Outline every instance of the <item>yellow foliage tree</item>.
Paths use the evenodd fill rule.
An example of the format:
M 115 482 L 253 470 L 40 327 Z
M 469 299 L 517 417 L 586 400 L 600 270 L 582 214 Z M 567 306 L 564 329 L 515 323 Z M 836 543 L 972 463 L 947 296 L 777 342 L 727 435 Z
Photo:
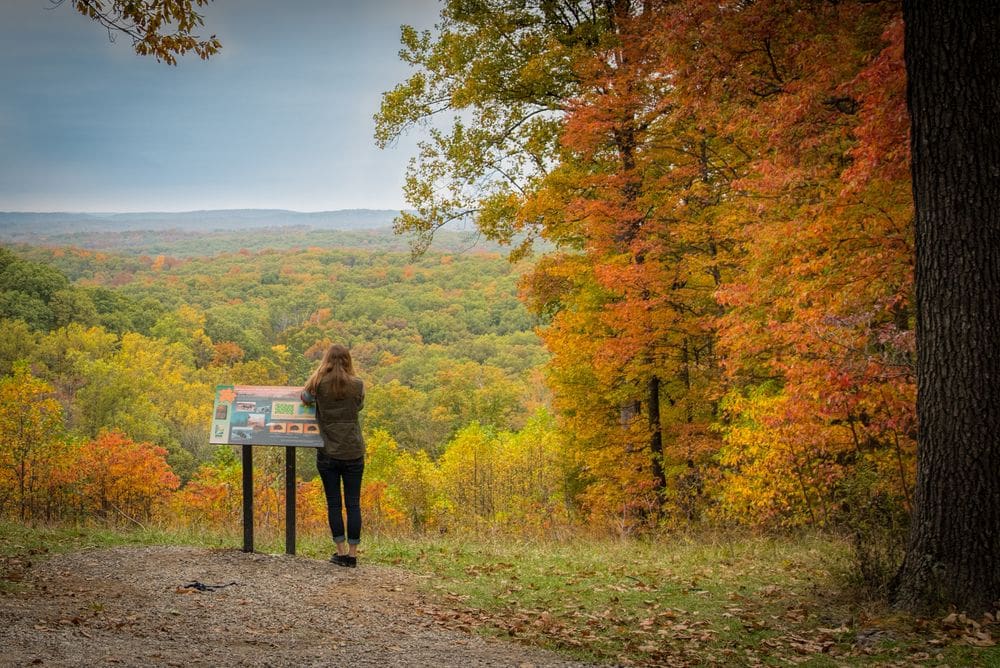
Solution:
M 62 407 L 54 396 L 52 386 L 33 376 L 26 363 L 16 363 L 12 375 L 0 380 L 0 510 L 7 514 L 16 508 L 16 514 L 22 522 L 35 515 L 41 501 L 41 488 L 46 484 L 53 461 L 63 448 L 62 435 Z

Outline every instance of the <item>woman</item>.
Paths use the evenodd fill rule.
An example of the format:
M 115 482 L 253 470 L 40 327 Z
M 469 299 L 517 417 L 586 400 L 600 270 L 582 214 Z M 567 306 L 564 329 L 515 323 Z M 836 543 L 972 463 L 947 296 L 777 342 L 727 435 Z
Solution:
M 305 385 L 302 395 L 302 402 L 316 406 L 317 419 L 324 445 L 317 453 L 317 468 L 323 483 L 327 503 L 329 523 L 337 553 L 329 560 L 338 566 L 353 567 L 357 566 L 357 548 L 360 541 L 361 523 L 360 496 L 365 450 L 358 417 L 364 401 L 364 387 L 361 379 L 355 375 L 349 350 L 344 345 L 334 344 L 329 347 L 322 360 Z M 343 498 L 347 513 L 346 534 L 341 509 L 341 480 L 343 484 Z

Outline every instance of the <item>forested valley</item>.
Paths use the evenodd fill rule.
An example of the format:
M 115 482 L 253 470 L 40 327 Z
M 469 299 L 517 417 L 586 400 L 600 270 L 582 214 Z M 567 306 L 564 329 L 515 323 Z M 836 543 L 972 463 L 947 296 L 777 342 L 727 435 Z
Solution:
M 369 388 L 364 415 L 371 458 L 366 490 L 372 528 L 391 530 L 458 527 L 492 522 L 498 515 L 566 520 L 568 513 L 568 462 L 558 439 L 540 369 L 547 356 L 532 328 L 537 322 L 517 299 L 517 283 L 525 268 L 488 252 L 432 253 L 413 261 L 408 253 L 325 247 L 221 253 L 183 259 L 59 248 L 21 247 L 2 250 L 3 314 L 3 414 L 5 434 L 21 434 L 4 449 L 4 513 L 9 517 L 59 519 L 109 515 L 143 521 L 166 513 L 179 521 L 239 525 L 238 463 L 229 448 L 208 446 L 207 428 L 216 384 L 301 385 L 331 341 L 347 343 Z M 315 470 L 303 452 L 305 526 L 326 526 Z M 258 476 L 261 520 L 277 522 L 280 481 L 277 470 Z

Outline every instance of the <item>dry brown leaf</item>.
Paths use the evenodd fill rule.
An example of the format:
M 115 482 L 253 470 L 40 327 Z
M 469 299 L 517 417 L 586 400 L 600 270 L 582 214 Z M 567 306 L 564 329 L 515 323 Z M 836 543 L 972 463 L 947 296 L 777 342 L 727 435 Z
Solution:
M 968 644 L 979 647 L 987 647 L 994 646 L 996 643 L 989 632 L 983 631 L 977 631 L 973 634 L 964 636 L 963 639 Z

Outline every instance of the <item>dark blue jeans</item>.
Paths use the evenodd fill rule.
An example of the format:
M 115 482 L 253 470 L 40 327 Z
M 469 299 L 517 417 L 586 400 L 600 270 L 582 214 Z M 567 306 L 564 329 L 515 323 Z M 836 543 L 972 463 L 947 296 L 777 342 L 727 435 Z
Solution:
M 327 504 L 329 524 L 334 542 L 339 543 L 344 541 L 345 533 L 341 497 L 341 480 L 343 484 L 343 504 L 347 512 L 347 522 L 346 539 L 349 544 L 360 544 L 361 522 L 360 497 L 364 463 L 364 457 L 353 460 L 339 460 L 326 457 L 321 450 L 317 455 L 317 468 L 323 484 Z

